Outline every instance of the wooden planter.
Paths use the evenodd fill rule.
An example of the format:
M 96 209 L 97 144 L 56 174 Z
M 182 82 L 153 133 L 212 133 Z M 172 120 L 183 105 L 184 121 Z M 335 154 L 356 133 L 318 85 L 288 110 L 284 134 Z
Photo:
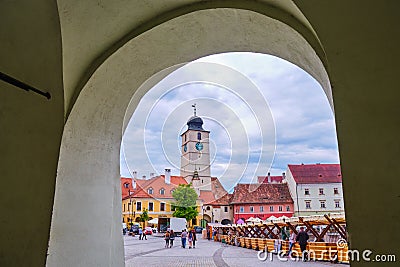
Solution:
M 257 239 L 258 241 L 258 248 L 260 251 L 264 251 L 267 243 L 267 239 L 263 238 L 259 238 Z
M 267 250 L 268 252 L 272 252 L 274 249 L 274 245 L 275 239 L 267 239 L 266 242 Z
M 309 242 L 308 245 L 308 249 L 310 254 L 310 258 L 315 259 L 319 261 L 328 261 L 333 260 L 335 256 L 337 253 L 337 248 L 336 243 L 318 242 Z
M 347 244 L 342 247 L 337 247 L 338 257 L 338 261 L 342 263 L 349 263 L 348 251 L 348 247 Z
M 251 238 L 251 245 L 252 249 L 257 250 L 258 248 L 258 238 Z
M 239 237 L 240 246 L 243 247 L 245 247 L 245 238 L 243 237 Z
M 251 248 L 251 238 L 247 238 L 249 237 L 245 238 L 245 245 L 247 248 Z

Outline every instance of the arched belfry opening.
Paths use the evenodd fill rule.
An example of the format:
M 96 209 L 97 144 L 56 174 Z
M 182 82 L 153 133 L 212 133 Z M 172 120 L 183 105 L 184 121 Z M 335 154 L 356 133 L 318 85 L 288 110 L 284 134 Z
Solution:
M 229 8 L 217 8 L 195 11 L 174 17 L 127 41 L 106 58 L 93 73 L 83 87 L 69 115 L 64 129 L 59 160 L 55 197 L 47 261 L 47 266 L 56 266 L 60 262 L 67 266 L 81 266 L 89 263 L 93 266 L 123 266 L 124 262 L 121 226 L 121 203 L 119 157 L 122 136 L 128 121 L 144 93 L 181 64 L 192 61 L 203 56 L 226 52 L 241 51 L 254 52 L 274 55 L 291 62 L 304 69 L 320 83 L 333 107 L 331 89 L 327 73 L 320 58 L 308 40 L 291 27 L 280 21 L 250 10 Z M 137 90 L 147 80 L 146 87 L 141 94 L 136 94 Z M 306 37 L 314 36 L 311 32 Z M 93 234 L 93 229 L 100 234 Z

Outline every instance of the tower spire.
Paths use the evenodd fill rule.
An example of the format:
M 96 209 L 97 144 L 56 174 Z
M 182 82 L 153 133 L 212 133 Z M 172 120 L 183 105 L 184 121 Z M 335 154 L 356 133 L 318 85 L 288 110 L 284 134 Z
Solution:
M 196 117 L 196 104 L 195 102 L 192 106 L 194 109 L 194 117 Z

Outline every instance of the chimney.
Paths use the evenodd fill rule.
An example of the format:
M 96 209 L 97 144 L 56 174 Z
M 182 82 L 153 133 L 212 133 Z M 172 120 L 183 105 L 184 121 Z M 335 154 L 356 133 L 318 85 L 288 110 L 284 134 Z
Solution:
M 133 178 L 136 179 L 137 177 L 137 171 L 133 171 Z
M 132 183 L 131 181 L 132 185 L 132 188 L 135 189 L 136 189 L 136 182 L 135 178 L 132 178 Z
M 165 169 L 165 182 L 166 184 L 170 184 L 171 182 L 171 169 Z
M 268 179 L 268 183 L 271 183 L 271 179 L 270 172 L 268 172 L 268 177 L 267 175 Z
M 142 178 L 144 181 L 146 179 L 146 175 L 143 175 Z
M 150 173 L 150 178 L 153 178 L 155 175 L 155 173 Z
M 283 182 L 286 178 L 286 175 L 284 171 L 282 174 L 282 180 Z

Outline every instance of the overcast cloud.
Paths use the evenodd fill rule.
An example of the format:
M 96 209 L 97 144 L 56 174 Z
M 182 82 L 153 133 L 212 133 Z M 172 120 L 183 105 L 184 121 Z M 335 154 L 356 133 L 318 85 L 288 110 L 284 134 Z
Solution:
M 254 182 L 257 175 L 265 175 L 269 170 L 273 176 L 285 172 L 288 164 L 313 163 L 339 163 L 336 133 L 333 115 L 326 97 L 320 85 L 304 71 L 291 63 L 272 56 L 250 53 L 230 53 L 206 57 L 186 65 L 174 72 L 159 83 L 143 97 L 129 123 L 123 138 L 121 153 L 121 177 L 131 177 L 134 170 L 138 172 L 138 177 L 152 173 L 162 174 L 165 168 L 172 168 L 172 175 L 179 175 L 180 155 L 180 134 L 186 130 L 186 122 L 193 114 L 192 104 L 196 103 L 198 116 L 202 117 L 204 123 L 203 128 L 210 131 L 211 169 L 212 175 L 219 178 L 227 190 L 231 190 L 237 182 Z

